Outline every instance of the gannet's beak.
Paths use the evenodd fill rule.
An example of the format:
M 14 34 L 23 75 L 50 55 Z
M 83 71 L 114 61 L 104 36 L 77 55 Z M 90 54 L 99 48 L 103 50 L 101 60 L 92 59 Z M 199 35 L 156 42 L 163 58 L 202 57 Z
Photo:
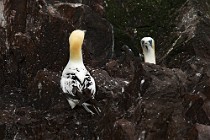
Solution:
M 143 45 L 144 47 L 144 49 L 145 47 L 147 51 L 148 50 L 148 46 L 147 45 Z
M 141 45 L 144 49 L 145 47 L 147 51 L 148 49 L 147 45 L 145 45 L 145 41 L 143 40 L 141 40 Z

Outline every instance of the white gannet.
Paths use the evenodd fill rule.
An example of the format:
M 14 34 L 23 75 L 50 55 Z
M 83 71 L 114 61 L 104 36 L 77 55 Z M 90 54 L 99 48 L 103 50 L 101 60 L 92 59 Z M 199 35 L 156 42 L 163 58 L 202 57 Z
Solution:
M 144 61 L 150 63 L 156 64 L 155 51 L 155 44 L 154 40 L 150 37 L 145 37 L 141 39 L 141 46 L 143 50 L 144 57 Z
M 82 46 L 85 34 L 85 31 L 81 30 L 74 30 L 71 34 L 69 38 L 70 50 L 70 59 L 62 73 L 62 74 L 60 82 L 61 87 L 72 109 L 77 105 L 82 105 L 85 109 L 87 111 L 92 114 L 95 114 L 86 106 L 91 106 L 90 104 L 86 103 L 86 101 L 94 99 L 96 88 L 95 82 L 93 78 L 87 70 L 83 63 L 82 52 Z

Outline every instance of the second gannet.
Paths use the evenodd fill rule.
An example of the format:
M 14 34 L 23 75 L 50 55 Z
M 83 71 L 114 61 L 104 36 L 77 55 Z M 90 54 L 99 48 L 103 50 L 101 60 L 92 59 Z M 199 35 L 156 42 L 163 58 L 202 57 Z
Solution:
M 141 39 L 141 46 L 143 50 L 144 60 L 144 62 L 156 64 L 155 49 L 155 44 L 154 40 L 150 37 L 145 37 Z

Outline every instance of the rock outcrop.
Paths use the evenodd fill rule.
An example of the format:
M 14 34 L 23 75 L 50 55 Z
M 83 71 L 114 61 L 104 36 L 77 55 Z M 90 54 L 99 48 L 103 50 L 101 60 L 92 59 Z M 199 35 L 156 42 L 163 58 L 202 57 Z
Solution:
M 95 1 L 63 0 L 58 1 L 44 0 L 22 0 L 18 1 L 4 0 L 4 19 L 6 20 L 6 26 L 1 24 L 0 31 L 0 124 L 0 139 L 111 139 L 132 140 L 139 139 L 143 140 L 158 139 L 209 139 L 210 128 L 210 98 L 209 94 L 210 88 L 210 54 L 209 39 L 210 21 L 208 9 L 210 3 L 206 0 L 202 1 L 188 0 L 158 3 L 161 1 L 148 2 L 144 1 L 140 4 L 136 1 L 130 4 L 133 8 L 123 1 L 112 1 L 105 2 L 100 0 Z M 96 81 L 97 89 L 96 96 L 97 104 L 101 111 L 99 115 L 91 115 L 79 106 L 72 110 L 62 93 L 59 84 L 61 73 L 69 58 L 68 41 L 69 32 L 78 28 L 87 30 L 83 47 L 84 61 L 88 69 Z M 156 40 L 157 65 L 144 63 L 137 55 L 139 53 L 138 42 L 141 37 L 149 35 L 151 33 Z M 132 13 L 142 8 L 141 17 L 135 18 Z M 143 11 L 154 7 L 148 14 Z M 117 9 L 119 13 L 112 15 Z M 161 16 L 158 12 L 165 12 Z M 0 10 L 0 16 L 3 15 Z M 121 14 L 123 19 L 119 18 Z

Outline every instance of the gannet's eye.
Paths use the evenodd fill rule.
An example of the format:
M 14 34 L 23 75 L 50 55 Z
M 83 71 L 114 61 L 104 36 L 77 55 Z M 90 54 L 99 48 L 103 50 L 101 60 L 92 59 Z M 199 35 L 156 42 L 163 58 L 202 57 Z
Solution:
M 141 45 L 145 44 L 144 43 L 144 40 L 141 40 Z
M 149 42 L 150 46 L 152 46 L 152 40 L 147 41 Z

